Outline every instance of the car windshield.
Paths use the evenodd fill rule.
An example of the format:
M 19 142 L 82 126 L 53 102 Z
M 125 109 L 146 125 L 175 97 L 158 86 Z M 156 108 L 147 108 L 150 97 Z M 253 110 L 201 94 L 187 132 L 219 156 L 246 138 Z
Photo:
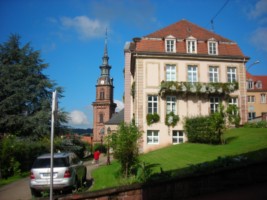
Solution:
M 50 158 L 40 158 L 38 159 L 34 162 L 32 169 L 33 168 L 49 168 L 50 166 Z M 54 167 L 65 167 L 69 166 L 68 162 L 66 158 L 54 158 Z

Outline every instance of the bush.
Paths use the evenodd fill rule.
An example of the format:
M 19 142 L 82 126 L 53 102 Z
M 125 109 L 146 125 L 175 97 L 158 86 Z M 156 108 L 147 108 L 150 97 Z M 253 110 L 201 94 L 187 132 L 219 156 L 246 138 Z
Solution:
M 0 158 L 1 174 L 3 178 L 7 178 L 14 175 L 18 175 L 22 172 L 29 171 L 36 157 L 41 154 L 45 152 L 49 152 L 49 149 L 50 145 L 49 140 L 33 141 L 28 138 L 20 138 L 10 135 L 3 137 L 0 144 Z
M 185 124 L 185 129 L 188 139 L 189 142 L 196 143 L 219 144 L 221 140 L 219 132 L 214 129 L 216 128 L 212 126 L 213 116 L 198 116 L 200 117 L 187 118 Z
M 244 124 L 244 127 L 247 128 L 267 128 L 267 121 L 259 121 L 257 122 L 248 122 Z
M 98 150 L 102 153 L 106 153 L 107 151 L 107 149 L 105 145 L 100 143 L 96 143 L 96 145 L 95 143 L 93 147 L 94 151 L 93 151 L 94 153 L 97 149 Z

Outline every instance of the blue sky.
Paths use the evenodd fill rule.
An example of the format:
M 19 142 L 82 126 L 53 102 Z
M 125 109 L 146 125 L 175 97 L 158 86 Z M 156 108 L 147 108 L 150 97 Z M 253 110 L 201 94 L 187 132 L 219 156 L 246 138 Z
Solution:
M 99 67 L 102 63 L 102 59 L 104 47 L 105 30 L 108 29 L 108 45 L 109 63 L 112 67 L 111 75 L 114 79 L 114 98 L 119 108 L 124 107 L 122 102 L 124 87 L 123 71 L 124 65 L 124 54 L 123 50 L 125 43 L 135 37 L 142 37 L 182 19 L 186 19 L 206 29 L 211 30 L 210 20 L 214 20 L 214 32 L 238 43 L 244 54 L 251 58 L 247 66 L 259 59 L 259 64 L 253 66 L 248 70 L 255 75 L 267 75 L 267 0 L 161 0 L 44 0 L 0 0 L 0 43 L 6 42 L 11 33 L 20 35 L 22 44 L 30 42 L 33 49 L 41 51 L 41 56 L 49 66 L 44 72 L 52 80 L 65 89 L 64 98 L 60 99 L 60 107 L 69 113 L 71 117 L 69 125 L 79 128 L 92 128 L 93 117 L 92 112 L 92 104 L 95 100 L 95 85 L 100 73 Z M 220 12 L 224 4 L 225 6 Z

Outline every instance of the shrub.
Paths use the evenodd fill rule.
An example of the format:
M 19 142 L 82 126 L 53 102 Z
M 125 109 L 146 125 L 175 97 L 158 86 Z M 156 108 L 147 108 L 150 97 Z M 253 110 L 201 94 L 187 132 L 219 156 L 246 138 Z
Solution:
M 98 150 L 102 153 L 106 153 L 107 152 L 107 148 L 104 144 L 98 143 L 96 143 L 96 145 L 95 143 L 93 147 L 94 151 Z
M 121 165 L 121 169 L 123 176 L 127 177 L 131 174 L 134 167 L 138 162 L 139 149 L 138 146 L 138 141 L 141 136 L 141 132 L 139 131 L 138 127 L 133 124 L 128 124 L 122 123 L 118 128 L 117 132 L 113 134 L 112 135 L 111 145 L 110 145 L 113 149 L 114 154 L 113 152 L 114 158 L 116 158 Z
M 257 122 L 248 122 L 244 124 L 244 127 L 247 128 L 267 128 L 267 121 L 259 121 Z
M 201 116 L 197 117 L 187 118 L 185 124 L 185 129 L 188 139 L 189 142 L 195 143 L 199 143 L 218 144 L 220 141 L 220 135 L 217 133 L 216 132 L 212 126 L 212 117 L 210 116 Z

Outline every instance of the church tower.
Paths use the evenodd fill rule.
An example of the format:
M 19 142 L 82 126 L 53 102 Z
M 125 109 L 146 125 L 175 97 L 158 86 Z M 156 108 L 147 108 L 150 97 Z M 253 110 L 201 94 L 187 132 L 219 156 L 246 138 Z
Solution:
M 112 115 L 115 111 L 117 105 L 114 103 L 113 98 L 113 88 L 114 90 L 113 82 L 113 78 L 110 77 L 110 71 L 111 67 L 108 63 L 109 57 L 108 58 L 107 43 L 107 31 L 106 33 L 104 50 L 104 54 L 102 58 L 102 65 L 99 67 L 101 71 L 101 75 L 100 76 L 97 80 L 96 89 L 96 98 L 95 102 L 92 103 L 93 107 L 93 141 L 96 142 L 102 142 L 105 131 L 104 128 L 104 123 L 108 121 L 112 116 Z

